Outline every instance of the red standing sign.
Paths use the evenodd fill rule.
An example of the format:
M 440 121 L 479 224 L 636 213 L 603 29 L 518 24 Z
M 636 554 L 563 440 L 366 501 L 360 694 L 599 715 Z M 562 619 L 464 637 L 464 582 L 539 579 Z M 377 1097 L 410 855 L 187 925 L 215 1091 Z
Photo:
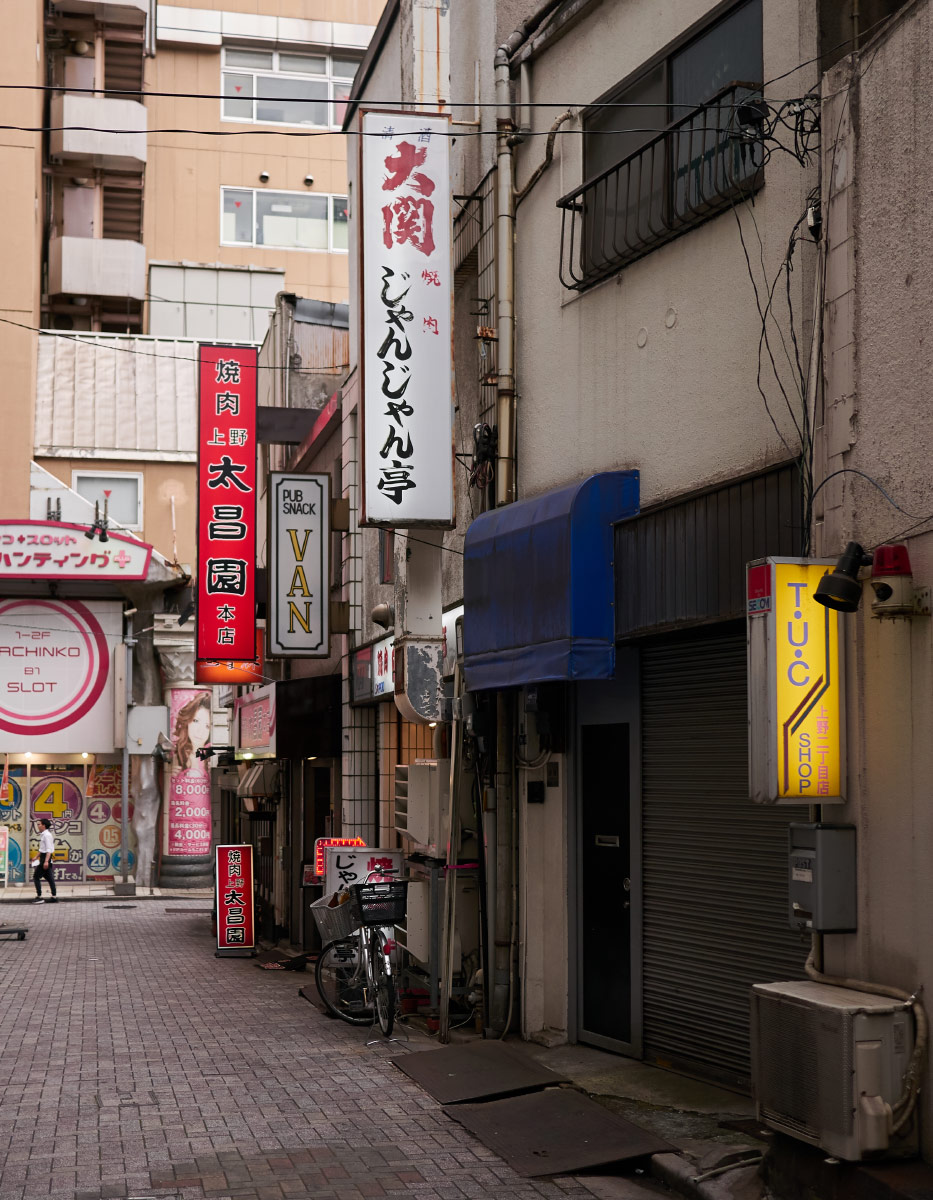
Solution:
M 199 371 L 197 656 L 198 660 L 255 660 L 256 469 L 257 349 L 201 344 Z
M 251 955 L 255 953 L 255 932 L 253 898 L 253 847 L 248 844 L 236 845 L 220 845 L 216 847 L 216 868 L 217 956 Z

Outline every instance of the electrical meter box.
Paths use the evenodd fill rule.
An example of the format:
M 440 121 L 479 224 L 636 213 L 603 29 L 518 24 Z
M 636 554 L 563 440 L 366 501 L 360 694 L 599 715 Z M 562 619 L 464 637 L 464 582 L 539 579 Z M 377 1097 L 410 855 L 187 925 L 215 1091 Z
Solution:
M 792 823 L 789 827 L 789 862 L 788 887 L 790 924 L 792 928 L 822 933 L 854 932 L 857 926 L 856 907 L 856 828 L 851 825 L 836 825 Z

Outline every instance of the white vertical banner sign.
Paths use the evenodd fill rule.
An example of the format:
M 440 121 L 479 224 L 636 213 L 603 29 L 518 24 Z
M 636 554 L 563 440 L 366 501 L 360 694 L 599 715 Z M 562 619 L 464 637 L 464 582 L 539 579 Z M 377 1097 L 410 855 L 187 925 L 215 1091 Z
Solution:
M 361 195 L 358 215 L 361 230 L 364 522 L 403 527 L 418 525 L 451 526 L 453 522 L 452 273 L 448 117 L 410 113 L 364 111 L 361 116 Z
M 268 505 L 269 519 L 269 600 L 267 616 L 268 653 L 272 656 L 291 657 L 326 657 L 329 653 L 329 574 L 330 476 L 326 474 L 288 474 L 272 472 L 269 477 Z

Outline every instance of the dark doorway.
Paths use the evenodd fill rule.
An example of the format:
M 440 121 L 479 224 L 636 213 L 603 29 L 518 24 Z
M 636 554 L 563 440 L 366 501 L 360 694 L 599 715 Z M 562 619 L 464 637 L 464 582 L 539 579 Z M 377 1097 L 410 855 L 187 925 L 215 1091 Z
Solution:
M 581 791 L 580 860 L 581 946 L 582 982 L 581 1040 L 630 1044 L 632 1039 L 631 919 L 630 728 L 628 723 L 581 725 L 579 742 Z

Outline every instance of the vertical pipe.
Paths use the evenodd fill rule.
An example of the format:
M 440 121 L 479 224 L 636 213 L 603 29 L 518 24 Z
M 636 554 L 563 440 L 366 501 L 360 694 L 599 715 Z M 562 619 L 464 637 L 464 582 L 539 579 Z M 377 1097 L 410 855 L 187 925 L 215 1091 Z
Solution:
M 133 704 L 132 689 L 132 649 L 136 641 L 129 634 L 124 637 L 125 657 L 125 682 L 124 731 L 122 755 L 121 788 L 121 840 L 122 882 L 125 886 L 128 882 L 129 839 L 128 834 L 129 783 L 129 770 L 128 721 L 129 713 Z
M 515 394 L 514 371 L 514 228 L 515 222 L 512 150 L 509 141 L 514 129 L 511 112 L 508 53 L 504 47 L 499 47 L 495 57 L 495 81 L 497 112 L 497 215 L 496 219 L 497 295 L 497 408 L 498 450 L 496 480 L 496 505 L 503 505 L 514 501 L 514 458 L 515 454 L 513 413 Z
M 490 983 L 490 1019 L 492 1027 L 502 1034 L 506 1032 L 511 1005 L 509 992 L 512 969 L 510 954 L 512 936 L 513 866 L 513 832 L 512 809 L 515 802 L 513 786 L 513 741 L 512 696 L 500 691 L 496 698 L 496 799 L 498 818 L 496 823 L 495 866 L 496 883 L 495 892 L 494 937 L 492 944 L 493 977 Z

